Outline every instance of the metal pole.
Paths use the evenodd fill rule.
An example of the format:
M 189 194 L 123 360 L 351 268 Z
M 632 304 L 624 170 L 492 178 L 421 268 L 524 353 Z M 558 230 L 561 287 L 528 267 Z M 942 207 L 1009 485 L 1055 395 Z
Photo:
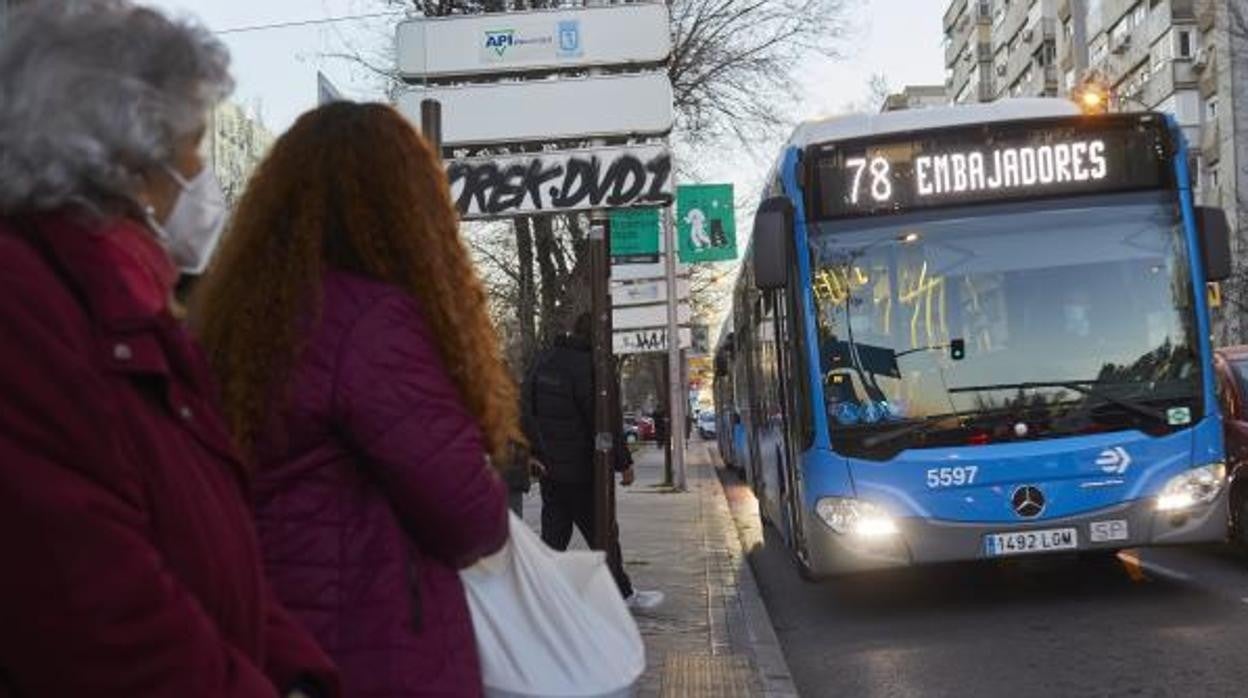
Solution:
M 616 428 L 612 421 L 612 382 L 614 378 L 612 367 L 612 312 L 609 288 L 609 246 L 610 226 L 606 211 L 596 210 L 591 213 L 588 239 L 591 286 L 591 310 L 593 321 L 594 425 L 595 433 L 594 468 L 594 492 L 595 540 L 590 542 L 595 549 L 609 551 L 613 528 L 612 504 L 614 489 L 613 460 Z
M 664 426 L 665 432 L 665 437 L 660 445 L 664 452 L 664 485 L 669 487 L 674 485 L 675 481 L 673 469 L 672 454 L 671 417 L 672 413 L 671 400 L 671 391 L 668 387 L 660 398 L 664 419 L 668 420 L 668 424 Z M 670 356 L 663 355 L 662 360 L 663 371 L 666 378 L 664 386 L 670 384 Z
M 670 432 L 673 466 L 675 473 L 675 489 L 682 491 L 687 488 L 685 461 L 685 417 L 687 405 L 686 390 L 682 380 L 682 360 L 678 308 L 679 300 L 677 277 L 677 257 L 678 253 L 675 229 L 675 212 L 670 208 L 664 218 L 665 268 L 667 292 L 667 322 Z
M 424 99 L 421 103 L 421 130 L 424 137 L 433 147 L 439 159 L 442 159 L 442 109 L 439 101 L 432 99 Z

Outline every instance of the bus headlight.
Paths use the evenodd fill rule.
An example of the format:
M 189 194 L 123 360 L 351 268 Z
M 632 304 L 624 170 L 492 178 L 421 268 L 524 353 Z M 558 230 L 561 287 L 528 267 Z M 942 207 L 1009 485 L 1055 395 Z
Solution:
M 869 502 L 851 498 L 827 497 L 819 500 L 816 505 L 816 512 L 821 520 L 838 534 L 846 535 L 850 534 L 866 538 L 879 538 L 895 535 L 898 531 L 895 521 L 883 509 Z
M 1218 496 L 1226 480 L 1226 467 L 1222 462 L 1189 470 L 1174 477 L 1166 484 L 1158 496 L 1156 507 L 1157 511 L 1176 511 L 1211 502 Z

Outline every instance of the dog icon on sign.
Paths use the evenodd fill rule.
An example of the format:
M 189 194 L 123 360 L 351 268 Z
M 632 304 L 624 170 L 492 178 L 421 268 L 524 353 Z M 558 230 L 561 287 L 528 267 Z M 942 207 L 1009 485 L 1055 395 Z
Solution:
M 707 231 L 707 215 L 699 208 L 693 208 L 686 216 L 685 221 L 690 227 L 690 236 L 693 247 L 697 250 L 704 250 L 712 245 L 712 241 L 710 236 Z

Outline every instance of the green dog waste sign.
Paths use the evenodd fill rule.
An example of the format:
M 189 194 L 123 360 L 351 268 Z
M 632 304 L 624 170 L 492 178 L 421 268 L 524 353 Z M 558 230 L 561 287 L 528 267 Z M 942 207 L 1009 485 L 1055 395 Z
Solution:
M 679 186 L 677 192 L 677 224 L 680 260 L 685 263 L 732 261 L 737 258 L 733 186 L 729 184 Z

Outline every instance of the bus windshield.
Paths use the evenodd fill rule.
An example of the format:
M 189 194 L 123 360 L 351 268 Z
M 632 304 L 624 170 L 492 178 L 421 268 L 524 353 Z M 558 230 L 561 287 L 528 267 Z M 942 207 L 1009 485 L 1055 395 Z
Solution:
M 985 444 L 1134 428 L 1155 435 L 1186 427 L 1200 417 L 1200 376 L 1191 283 L 1182 227 L 1173 202 L 1159 194 L 1134 194 L 1053 204 L 1045 208 L 1010 206 L 969 212 L 965 217 L 925 216 L 816 224 L 810 243 L 820 366 L 833 445 L 843 455 L 882 460 L 910 448 Z

